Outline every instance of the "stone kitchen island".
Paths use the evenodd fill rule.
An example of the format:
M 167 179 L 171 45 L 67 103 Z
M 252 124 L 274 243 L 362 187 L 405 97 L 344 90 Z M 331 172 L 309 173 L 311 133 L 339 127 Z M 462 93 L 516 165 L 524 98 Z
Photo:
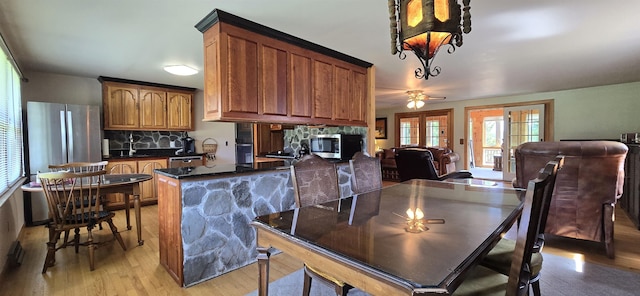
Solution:
M 179 285 L 187 287 L 212 278 L 255 262 L 257 255 L 255 230 L 248 224 L 257 216 L 288 210 L 295 207 L 294 191 L 292 185 L 289 166 L 258 168 L 228 164 L 221 164 L 210 167 L 205 166 L 162 169 L 155 170 L 158 193 L 159 244 L 160 262 Z M 351 173 L 347 162 L 337 164 L 342 197 L 352 195 L 351 186 Z

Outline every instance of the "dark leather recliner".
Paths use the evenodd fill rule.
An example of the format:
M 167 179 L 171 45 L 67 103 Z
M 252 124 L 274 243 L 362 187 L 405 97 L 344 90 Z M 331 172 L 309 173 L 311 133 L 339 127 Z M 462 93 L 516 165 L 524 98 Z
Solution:
M 401 182 L 412 179 L 443 180 L 453 178 L 472 178 L 472 174 L 467 171 L 456 171 L 441 175 L 438 174 L 433 163 L 433 155 L 428 149 L 422 148 L 407 148 L 396 151 L 395 159 L 399 177 Z
M 614 257 L 613 237 L 614 223 L 614 211 L 617 200 L 622 196 L 624 177 L 624 163 L 628 148 L 622 143 L 610 141 L 563 141 L 559 142 L 533 142 L 525 143 L 517 147 L 514 154 L 516 163 L 516 178 L 513 182 L 514 187 L 526 188 L 527 182 L 536 176 L 541 167 L 558 155 L 564 155 L 564 166 L 558 173 L 545 230 L 545 233 L 561 236 L 604 243 L 607 254 L 610 258 Z

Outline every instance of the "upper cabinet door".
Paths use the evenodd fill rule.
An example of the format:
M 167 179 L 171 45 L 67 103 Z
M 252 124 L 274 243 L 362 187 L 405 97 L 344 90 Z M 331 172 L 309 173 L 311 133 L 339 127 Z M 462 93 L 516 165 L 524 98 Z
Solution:
M 367 111 L 369 107 L 368 105 L 367 84 L 367 76 L 366 72 L 351 71 L 352 79 L 351 78 L 350 104 L 350 119 L 355 122 L 366 123 L 367 117 L 366 118 Z
M 333 103 L 334 99 L 333 78 L 333 65 L 319 60 L 315 60 L 313 66 L 313 114 L 315 118 L 331 119 L 333 115 Z
M 105 120 L 104 129 L 118 129 L 139 128 L 138 99 L 138 89 L 134 87 L 129 87 L 112 85 L 108 85 L 105 90 L 104 107 Z
M 227 36 L 227 48 L 225 56 L 227 68 L 233 70 L 226 71 L 227 77 L 227 93 L 226 98 L 228 107 L 227 112 L 235 112 L 258 113 L 258 47 L 257 43 L 251 40 L 229 33 Z
M 312 111 L 312 92 L 311 69 L 311 59 L 308 57 L 302 56 L 292 52 L 290 56 L 291 63 L 289 72 L 290 72 L 289 81 L 290 79 L 291 98 L 290 96 L 291 115 L 297 117 L 311 117 Z
M 338 120 L 349 120 L 351 112 L 351 103 L 354 99 L 350 93 L 351 83 L 352 78 L 350 69 L 344 68 L 339 66 L 335 66 L 335 76 L 334 83 L 335 89 L 333 99 L 334 108 L 333 115 L 334 113 L 333 119 Z
M 287 115 L 287 52 L 267 45 L 261 45 L 261 52 L 262 56 L 261 63 L 261 92 L 260 109 L 262 114 L 275 115 Z
M 163 129 L 167 128 L 167 109 L 166 92 L 164 91 L 140 89 L 140 98 L 139 102 L 140 108 L 139 116 L 140 120 L 140 128 L 157 129 Z
M 169 129 L 184 130 L 193 130 L 192 103 L 192 95 L 185 93 L 181 93 L 167 92 L 168 101 L 168 105 L 167 126 Z

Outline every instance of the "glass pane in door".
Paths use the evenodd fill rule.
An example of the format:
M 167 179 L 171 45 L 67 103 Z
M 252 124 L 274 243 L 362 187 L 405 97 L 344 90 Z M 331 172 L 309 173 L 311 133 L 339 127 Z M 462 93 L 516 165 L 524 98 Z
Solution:
M 426 146 L 431 147 L 448 147 L 449 141 L 447 137 L 448 133 L 448 115 L 442 115 L 440 116 L 426 116 L 425 122 L 426 132 Z
M 503 180 L 510 180 L 514 178 L 516 169 L 515 164 L 514 152 L 516 147 L 521 144 L 526 142 L 541 141 L 544 129 L 544 105 L 534 105 L 530 106 L 526 106 L 510 108 L 505 108 L 504 121 L 506 123 L 505 136 L 505 145 L 507 148 L 503 154 Z
M 400 118 L 400 146 L 410 146 L 419 145 L 420 141 L 419 124 L 419 117 L 411 117 L 407 118 Z

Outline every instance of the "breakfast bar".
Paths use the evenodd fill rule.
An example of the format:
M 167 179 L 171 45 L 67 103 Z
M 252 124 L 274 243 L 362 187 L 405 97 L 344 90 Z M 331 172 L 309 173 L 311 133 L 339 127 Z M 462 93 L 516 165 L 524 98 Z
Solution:
M 288 165 L 273 167 L 258 168 L 232 164 L 220 164 L 210 167 L 203 166 L 162 169 L 155 170 L 158 193 L 158 209 L 160 262 L 180 286 L 190 286 L 215 277 L 255 262 L 257 257 L 255 230 L 249 225 L 255 217 L 289 210 L 295 207 L 294 194 Z M 336 163 L 342 196 L 351 196 L 351 174 L 348 162 Z

